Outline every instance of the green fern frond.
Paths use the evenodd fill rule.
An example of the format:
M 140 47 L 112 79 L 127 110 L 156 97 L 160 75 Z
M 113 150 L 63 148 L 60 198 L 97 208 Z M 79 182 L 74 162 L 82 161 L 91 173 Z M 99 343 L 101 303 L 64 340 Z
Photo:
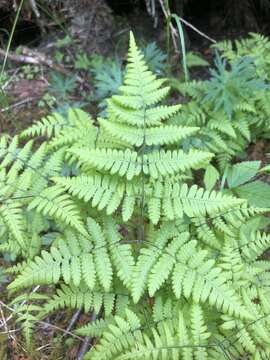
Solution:
M 38 122 L 22 132 L 21 136 L 24 138 L 40 136 L 46 136 L 49 138 L 55 135 L 64 127 L 68 125 L 67 121 L 62 115 L 58 113 L 53 113 L 55 114 L 50 115 L 47 117 L 42 119 Z
M 98 319 L 76 330 L 76 334 L 80 335 L 81 336 L 100 337 L 108 327 L 109 324 L 111 324 L 112 319 L 108 318 L 106 319 Z
M 167 151 L 162 150 L 153 152 L 150 154 L 146 154 L 141 157 L 134 150 L 133 152 L 128 149 L 125 151 L 120 150 L 102 149 L 84 150 L 86 149 L 72 149 L 71 152 L 77 156 L 79 163 L 88 168 L 95 168 L 99 170 L 110 171 L 111 175 L 118 174 L 121 176 L 126 176 L 129 181 L 134 177 L 139 175 L 143 172 L 145 175 L 149 175 L 156 180 L 160 176 L 165 176 L 172 175 L 191 168 L 198 168 L 204 166 L 210 161 L 212 154 L 210 153 L 193 150 L 191 150 L 188 154 L 181 150 Z
M 132 248 L 130 244 L 121 244 L 121 237 L 119 232 L 115 224 L 111 219 L 107 218 L 104 222 L 104 228 L 106 236 L 108 240 L 109 250 L 111 257 L 119 278 L 127 288 L 130 288 L 135 264 L 133 254 Z
M 15 239 L 19 244 L 21 248 L 25 248 L 25 229 L 23 211 L 20 202 L 6 201 L 0 206 L 0 216 L 7 227 L 11 232 Z
M 42 192 L 31 201 L 28 207 L 28 211 L 34 209 L 38 212 L 51 217 L 55 216 L 54 217 L 73 227 L 78 230 L 82 234 L 87 234 L 82 222 L 78 209 L 68 194 L 64 194 L 62 189 L 57 186 L 53 186 L 43 190 Z
M 225 196 L 218 192 L 214 191 L 210 192 L 194 185 L 189 188 L 186 184 L 180 185 L 179 183 L 171 184 L 168 182 L 156 188 L 149 200 L 149 209 L 150 211 L 149 216 L 153 223 L 157 223 L 161 213 L 168 219 L 171 220 L 183 217 L 183 213 L 192 218 L 209 215 L 214 216 L 221 212 L 225 212 L 231 209 L 238 208 L 246 202 L 243 200 L 229 196 Z
M 269 235 L 265 233 L 260 233 L 258 230 L 258 232 L 249 234 L 249 238 L 245 237 L 247 236 L 242 235 L 240 245 L 239 243 L 239 248 L 244 256 L 250 261 L 254 260 L 264 254 L 264 253 L 270 246 L 270 235 Z
M 14 312 L 17 317 L 16 322 L 22 326 L 22 332 L 26 341 L 27 350 L 31 350 L 32 346 L 32 340 L 34 329 L 35 324 L 41 319 L 40 315 L 42 310 L 42 306 L 34 303 L 36 301 L 42 301 L 47 300 L 47 296 L 43 294 L 32 292 L 33 293 L 24 295 L 18 296 L 12 301 L 11 305 L 15 305 L 15 312 Z
M 121 244 L 121 238 L 113 221 L 105 221 L 104 230 L 93 218 L 87 218 L 87 237 L 77 237 L 69 232 L 64 237 L 53 244 L 49 252 L 42 250 L 41 256 L 37 256 L 22 269 L 21 273 L 10 285 L 10 289 L 15 289 L 36 284 L 55 284 L 62 278 L 67 285 L 73 284 L 78 287 L 82 281 L 87 285 L 90 290 L 94 290 L 97 283 L 103 288 L 105 292 L 109 292 L 111 288 L 114 273 L 118 275 L 125 285 L 129 285 L 133 269 L 134 261 L 130 244 Z
M 165 106 L 158 106 L 153 108 L 141 109 L 137 109 L 135 110 L 131 108 L 123 107 L 123 105 L 116 102 L 113 98 L 110 100 L 108 100 L 108 113 L 114 118 L 116 122 L 122 123 L 143 128 L 144 127 L 159 126 L 162 124 L 162 120 L 166 120 L 174 115 L 179 111 L 181 107 L 180 105 Z
M 247 201 L 230 195 L 234 190 L 213 191 L 199 188 L 204 172 L 195 170 L 207 168 L 210 160 L 221 169 L 215 177 L 215 186 L 219 186 L 218 175 L 224 173 L 230 161 L 243 154 L 249 142 L 259 136 L 268 136 L 270 125 L 269 91 L 236 101 L 229 121 L 223 110 L 216 112 L 211 104 L 221 100 L 214 97 L 202 103 L 206 87 L 204 82 L 181 85 L 176 79 L 172 85 L 179 91 L 194 98 L 182 105 L 166 106 L 163 102 L 169 90 L 164 80 L 151 73 L 131 34 L 127 68 L 124 81 L 117 94 L 108 100 L 107 117 L 96 123 L 82 110 L 70 109 L 66 115 L 53 114 L 30 127 L 21 136 L 46 137 L 41 147 L 31 140 L 20 145 L 19 138 L 0 137 L 0 251 L 22 262 L 10 268 L 9 273 L 13 280 L 8 287 L 11 293 L 37 284 L 42 294 L 20 294 L 12 305 L 30 348 L 34 325 L 50 312 L 83 308 L 85 312 L 91 311 L 93 322 L 75 331 L 78 335 L 93 337 L 93 346 L 84 358 L 93 360 L 134 359 L 186 359 L 206 360 L 254 358 L 263 360 L 269 356 L 269 312 L 270 265 L 265 255 L 270 245 L 270 236 L 262 230 L 270 223 L 266 215 L 269 209 L 249 207 Z M 228 50 L 236 57 L 250 45 L 249 41 Z M 260 52 L 266 58 L 268 44 L 265 40 Z M 249 62 L 239 62 L 238 75 Z M 227 67 L 222 68 L 225 79 Z
M 194 301 L 204 303 L 206 300 L 212 306 L 227 313 L 233 314 L 238 317 L 249 318 L 248 313 L 241 303 L 240 299 L 233 290 L 226 284 L 227 278 L 222 274 L 222 270 L 215 265 L 215 261 L 211 259 L 207 260 L 207 252 L 198 250 L 195 239 L 188 242 L 188 238 L 183 235 L 175 239 L 168 244 L 162 246 L 157 243 L 141 251 L 139 258 L 134 271 L 134 278 L 132 288 L 132 293 L 134 302 L 138 302 L 141 297 L 143 289 L 142 285 L 148 284 L 149 295 L 154 296 L 156 292 L 167 279 L 171 276 L 171 281 L 174 294 L 179 299 L 183 296 L 186 298 L 193 298 Z M 143 283 L 139 280 L 142 275 L 145 280 Z M 144 269 L 141 265 L 144 264 Z
M 148 324 L 145 328 L 141 325 L 141 321 L 132 312 L 128 311 L 125 317 L 116 317 L 108 324 L 101 324 L 104 328 L 100 343 L 86 354 L 86 359 L 144 359 L 149 360 L 154 358 L 175 359 L 183 358 L 184 359 L 211 359 L 210 352 L 211 346 L 209 346 L 207 341 L 211 335 L 206 326 L 202 310 L 199 305 L 194 304 L 183 311 L 179 310 L 175 314 L 174 320 L 168 319 L 163 319 L 155 324 Z M 191 325 L 187 326 L 188 320 L 191 320 Z M 212 347 L 216 347 L 213 343 Z
M 108 317 L 117 309 L 117 302 L 125 301 L 127 306 L 129 302 L 129 296 L 124 294 L 106 293 L 91 290 L 86 286 L 82 284 L 79 288 L 73 285 L 68 286 L 66 285 L 62 285 L 53 296 L 53 297 L 49 299 L 44 306 L 43 310 L 45 314 L 52 312 L 62 309 L 68 308 L 77 309 L 83 308 L 86 313 L 91 310 L 98 314 L 102 306 L 104 306 L 105 316 Z
M 187 137 L 192 135 L 198 131 L 198 128 L 194 127 L 185 127 L 170 125 L 159 127 L 153 127 L 145 129 L 139 128 L 132 128 L 129 126 L 117 123 L 110 122 L 104 119 L 99 119 L 99 123 L 101 124 L 102 128 L 112 136 L 124 141 L 132 145 L 139 147 L 143 144 L 144 141 L 147 146 L 173 144 L 181 141 Z

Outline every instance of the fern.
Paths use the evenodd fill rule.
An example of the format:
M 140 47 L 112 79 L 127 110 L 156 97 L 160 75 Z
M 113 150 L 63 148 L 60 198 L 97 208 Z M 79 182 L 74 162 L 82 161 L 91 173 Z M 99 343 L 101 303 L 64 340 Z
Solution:
M 257 91 L 265 88 L 264 82 L 254 76 L 255 68 L 252 58 L 244 57 L 234 61 L 230 72 L 226 71 L 226 62 L 221 60 L 221 59 L 217 54 L 216 63 L 217 70 L 212 70 L 211 72 L 212 78 L 206 84 L 206 90 L 207 94 L 203 101 L 214 102 L 214 111 L 218 110 L 222 107 L 230 119 L 234 108 L 241 100 L 250 96 Z
M 194 359 L 263 358 L 269 355 L 269 313 L 268 290 L 270 282 L 269 263 L 263 256 L 270 243 L 270 238 L 263 228 L 269 223 L 264 215 L 269 209 L 249 207 L 248 201 L 230 195 L 229 191 L 244 185 L 256 173 L 257 165 L 248 171 L 240 171 L 241 166 L 228 167 L 228 162 L 243 150 L 254 135 L 255 122 L 253 117 L 260 105 L 260 124 L 264 124 L 268 108 L 258 93 L 250 103 L 245 98 L 234 104 L 230 119 L 221 107 L 217 112 L 213 110 L 212 98 L 202 103 L 205 93 L 205 83 L 186 84 L 178 89 L 193 97 L 189 103 L 181 105 L 166 105 L 164 100 L 170 91 L 164 79 L 160 79 L 150 71 L 131 33 L 127 68 L 123 82 L 117 94 L 108 99 L 107 117 L 93 121 L 83 110 L 71 109 L 66 116 L 55 114 L 41 120 L 10 141 L 4 136 L 0 140 L 0 250 L 18 255 L 21 262 L 8 270 L 13 279 L 8 288 L 13 294 L 35 285 L 41 286 L 40 293 L 30 299 L 20 295 L 13 301 L 18 305 L 17 317 L 23 327 L 29 347 L 36 322 L 52 312 L 59 312 L 66 308 L 93 312 L 97 319 L 76 330 L 77 335 L 94 337 L 93 345 L 84 359 Z M 225 168 L 229 189 L 217 192 L 219 176 Z M 253 80 L 248 70 L 240 86 Z M 37 146 L 34 141 L 42 135 L 43 145 Z M 207 186 L 206 190 L 201 187 L 202 177 Z M 219 172 L 216 167 L 209 162 L 219 162 Z
M 241 56 L 235 56 L 229 59 L 231 68 L 228 69 L 226 59 L 222 59 L 218 56 L 216 60 L 216 68 L 210 70 L 211 80 L 203 81 L 193 81 L 183 84 L 177 84 L 176 89 L 184 95 L 191 97 L 190 101 L 182 107 L 182 111 L 171 121 L 171 125 L 194 126 L 202 127 L 194 137 L 196 141 L 201 147 L 215 153 L 217 161 L 222 172 L 228 163 L 230 163 L 235 156 L 239 156 L 244 152 L 247 147 L 249 142 L 259 135 L 266 135 L 269 128 L 268 118 L 269 110 L 267 98 L 268 90 L 268 86 L 264 81 L 266 76 L 262 74 L 256 74 L 257 65 L 254 59 L 247 52 Z
M 79 309 L 83 307 L 85 312 L 89 312 L 91 310 L 98 314 L 100 311 L 102 306 L 104 306 L 105 317 L 109 317 L 115 310 L 119 309 L 119 303 L 121 307 L 120 315 L 124 304 L 127 306 L 129 302 L 129 296 L 126 294 L 104 293 L 96 291 L 89 290 L 88 286 L 82 286 L 79 288 L 76 286 L 68 286 L 63 284 L 60 289 L 58 289 L 56 294 L 52 298 L 48 299 L 42 310 L 46 313 L 63 309 L 67 307 L 73 309 Z

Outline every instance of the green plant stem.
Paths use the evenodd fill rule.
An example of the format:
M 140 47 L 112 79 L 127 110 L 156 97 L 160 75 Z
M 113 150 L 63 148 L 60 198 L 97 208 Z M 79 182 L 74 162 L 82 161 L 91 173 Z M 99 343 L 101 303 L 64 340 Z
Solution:
M 14 20 L 11 32 L 9 38 L 7 46 L 6 52 L 1 70 L 0 77 L 0 85 L 1 83 L 5 69 L 11 45 L 14 35 L 17 23 L 21 12 L 24 1 L 25 0 L 21 0 L 18 8 L 16 12 L 15 20 Z
M 185 82 L 189 80 L 189 75 L 187 66 L 186 55 L 186 51 L 184 34 L 183 29 L 179 16 L 175 14 L 172 14 L 171 17 L 175 19 L 177 26 L 180 38 L 180 43 L 182 54 L 182 61 L 184 73 L 185 78 Z
M 171 18 L 169 15 L 166 19 L 166 43 L 167 61 L 167 71 L 169 71 L 170 65 L 170 28 Z M 169 1 L 167 0 L 165 2 L 165 8 L 167 12 L 168 15 L 170 10 L 169 5 Z

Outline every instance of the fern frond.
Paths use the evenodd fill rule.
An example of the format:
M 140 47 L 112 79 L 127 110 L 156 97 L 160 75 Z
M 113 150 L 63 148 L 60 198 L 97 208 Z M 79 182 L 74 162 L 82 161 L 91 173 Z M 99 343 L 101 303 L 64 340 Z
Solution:
M 254 260 L 262 255 L 270 246 L 270 235 L 265 233 L 261 233 L 258 231 L 257 233 L 253 232 L 250 234 L 248 239 L 246 236 L 242 235 L 240 245 L 239 243 L 239 248 L 245 257 L 250 261 Z
M 72 149 L 71 152 L 76 155 L 80 163 L 88 168 L 95 168 L 99 170 L 109 171 L 112 175 L 117 173 L 121 176 L 126 176 L 128 180 L 130 180 L 142 172 L 147 175 L 149 174 L 152 178 L 157 179 L 160 175 L 163 176 L 171 175 L 192 168 L 198 168 L 208 163 L 213 154 L 196 150 L 192 150 L 188 153 L 183 152 L 182 150 L 166 151 L 162 150 L 143 155 L 142 157 L 134 151 L 133 152 L 128 149 L 125 151 L 120 150 L 102 149 L 84 150 L 86 149 Z
M 144 143 L 148 146 L 156 145 L 173 144 L 177 142 L 181 141 L 187 137 L 192 135 L 198 131 L 198 128 L 194 127 L 184 127 L 169 125 L 165 125 L 161 127 L 153 127 L 145 129 L 139 128 L 132 128 L 126 125 L 110 122 L 104 119 L 100 119 L 99 121 L 103 129 L 109 133 L 110 135 L 126 142 L 132 145 L 139 147 Z
M 165 280 L 171 275 L 174 295 L 179 299 L 183 296 L 186 298 L 193 298 L 195 302 L 209 302 L 209 304 L 226 313 L 234 314 L 238 317 L 249 318 L 248 313 L 241 303 L 240 299 L 233 290 L 227 284 L 227 278 L 222 274 L 222 270 L 215 265 L 215 260 L 206 260 L 207 252 L 198 250 L 196 246 L 196 240 L 187 241 L 188 239 L 183 236 L 173 241 L 165 247 L 158 244 L 151 247 L 146 248 L 142 251 L 134 272 L 134 282 L 132 288 L 133 299 L 136 303 L 140 299 L 143 289 L 138 281 L 139 276 L 142 270 L 142 264 L 148 264 L 145 268 L 143 276 L 149 278 L 143 283 L 148 282 L 149 296 L 154 296 Z
M 194 218 L 207 215 L 214 216 L 221 212 L 225 212 L 231 209 L 236 209 L 245 204 L 245 200 L 238 199 L 231 196 L 225 196 L 220 193 L 214 191 L 210 192 L 194 185 L 189 188 L 186 184 L 180 185 L 179 183 L 171 184 L 168 182 L 163 185 L 161 185 L 158 193 L 153 191 L 152 195 L 149 200 L 149 207 L 150 211 L 149 216 L 153 223 L 157 223 L 160 217 L 160 213 L 170 220 L 183 217 L 183 214 Z M 153 206 L 150 205 L 154 202 Z
M 22 249 L 25 248 L 25 235 L 26 231 L 24 221 L 23 211 L 20 202 L 6 201 L 0 206 L 0 217 L 1 215 L 3 221 L 11 232 L 15 239 L 19 244 Z
M 111 263 L 109 255 L 107 250 L 106 245 L 105 235 L 101 229 L 100 225 L 97 222 L 90 218 L 87 218 L 87 225 L 90 236 L 91 235 L 95 245 L 97 249 L 94 253 L 94 261 L 96 269 L 97 276 L 99 280 L 105 291 L 109 291 L 110 287 L 111 287 L 112 277 L 113 272 Z
M 76 334 L 80 335 L 81 336 L 100 337 L 108 327 L 112 320 L 107 318 L 108 319 L 98 319 L 76 330 Z
M 174 320 L 164 318 L 158 322 L 153 324 L 148 324 L 145 328 L 141 325 L 141 321 L 131 312 L 128 310 L 125 317 L 114 317 L 110 323 L 100 324 L 104 327 L 100 343 L 95 347 L 86 355 L 86 359 L 119 359 L 123 360 L 132 359 L 144 359 L 148 360 L 156 358 L 173 359 L 177 359 L 181 358 L 186 359 L 211 359 L 210 354 L 211 346 L 207 347 L 207 341 L 211 335 L 207 330 L 203 316 L 203 312 L 199 305 L 194 305 L 182 310 L 175 312 Z M 189 319 L 193 325 L 187 326 Z
M 104 306 L 105 316 L 108 317 L 115 311 L 117 302 L 121 302 L 123 298 L 127 305 L 129 301 L 129 296 L 124 294 L 106 293 L 91 290 L 82 283 L 79 288 L 73 285 L 68 286 L 66 285 L 62 285 L 53 296 L 53 297 L 49 299 L 44 306 L 43 311 L 45 314 L 52 312 L 62 309 L 68 308 L 77 309 L 83 308 L 86 313 L 91 310 L 98 314 L 102 306 Z
M 143 128 L 144 127 L 157 126 L 162 124 L 162 120 L 166 120 L 174 115 L 179 111 L 181 107 L 180 105 L 165 106 L 158 106 L 153 108 L 143 109 L 136 109 L 136 110 L 126 107 L 124 107 L 112 99 L 108 101 L 108 111 L 109 115 L 113 117 L 117 122 L 139 127 Z
M 114 270 L 126 285 L 130 280 L 134 261 L 130 245 L 120 243 L 121 238 L 115 227 L 116 225 L 111 221 L 106 222 L 104 226 L 105 230 L 92 218 L 88 218 L 86 238 L 82 237 L 77 237 L 72 233 L 68 232 L 64 237 L 52 245 L 49 252 L 42 250 L 41 256 L 37 256 L 25 266 L 23 268 L 20 275 L 10 284 L 10 289 L 15 289 L 36 284 L 56 284 L 62 278 L 67 285 L 73 284 L 78 287 L 82 281 L 93 291 L 97 283 L 103 288 L 105 292 L 110 292 Z M 127 256 L 126 261 L 120 256 Z
M 61 114 L 57 113 L 53 113 L 53 114 L 41 119 L 41 120 L 27 129 L 22 132 L 21 137 L 25 138 L 27 137 L 46 136 L 49 138 L 57 134 L 64 127 L 68 125 L 68 121 Z
M 121 244 L 121 237 L 119 232 L 116 227 L 115 223 L 110 219 L 106 219 L 104 223 L 104 228 L 108 241 L 109 247 L 109 251 L 111 255 L 113 263 L 117 271 L 117 274 L 120 279 L 127 288 L 130 288 L 134 269 L 134 259 L 131 244 Z
M 47 300 L 48 297 L 46 295 L 32 292 L 34 293 L 29 294 L 25 294 L 18 296 L 12 301 L 11 305 L 16 305 L 15 311 L 15 315 L 17 316 L 16 322 L 20 324 L 22 328 L 22 332 L 26 341 L 27 350 L 31 350 L 32 346 L 32 340 L 34 329 L 35 323 L 39 321 L 41 317 L 40 315 L 42 310 L 42 306 L 34 303 L 34 301 L 39 301 Z
M 62 222 L 75 228 L 82 234 L 87 234 L 82 222 L 78 209 L 68 194 L 63 194 L 63 189 L 57 186 L 53 186 L 43 190 L 42 192 L 31 201 L 28 207 L 29 210 L 35 209 L 36 211 L 48 216 L 53 217 L 62 221 Z

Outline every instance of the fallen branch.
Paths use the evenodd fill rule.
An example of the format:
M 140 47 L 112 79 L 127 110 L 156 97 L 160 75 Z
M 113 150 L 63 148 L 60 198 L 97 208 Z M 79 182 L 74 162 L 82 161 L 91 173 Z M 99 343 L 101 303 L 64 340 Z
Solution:
M 27 103 L 29 103 L 37 99 L 34 97 L 30 97 L 28 98 L 27 98 L 15 103 L 0 110 L 1 114 L 2 113 L 6 112 L 15 108 L 26 104 Z
M 90 346 L 91 340 L 92 340 L 91 337 L 87 336 L 84 340 L 82 345 L 80 349 L 77 357 L 76 360 L 82 360 L 85 354 L 88 350 Z
M 88 351 L 90 346 L 93 339 L 91 337 L 87 336 L 85 338 L 81 347 L 79 350 L 76 360 L 83 360 L 85 353 Z M 95 312 L 93 311 L 90 318 L 90 322 L 92 322 L 96 320 L 97 318 L 97 316 Z
M 82 309 L 82 305 L 79 310 L 76 311 L 72 317 L 66 330 L 67 332 L 64 336 L 69 333 L 72 328 L 73 328 L 80 316 L 83 308 Z
M 74 74 L 65 68 L 57 64 L 55 64 L 53 60 L 45 55 L 45 54 L 39 52 L 35 50 L 32 50 L 26 47 L 20 47 L 21 52 L 20 54 L 16 54 L 12 52 L 9 52 L 6 56 L 6 51 L 0 48 L 0 57 L 2 56 L 3 57 L 7 56 L 11 61 L 22 63 L 38 65 L 43 65 L 48 67 L 56 71 L 68 76 L 74 76 Z M 84 83 L 84 80 L 78 76 L 77 77 L 77 81 L 81 82 L 79 83 Z

